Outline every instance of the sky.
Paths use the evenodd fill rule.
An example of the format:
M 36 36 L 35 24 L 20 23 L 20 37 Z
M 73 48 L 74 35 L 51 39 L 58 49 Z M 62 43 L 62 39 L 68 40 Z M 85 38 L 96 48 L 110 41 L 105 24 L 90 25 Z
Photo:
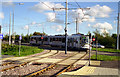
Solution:
M 10 15 L 11 13 L 11 26 L 12 26 L 13 16 L 13 10 L 14 12 L 14 32 L 17 34 L 24 34 L 24 35 L 28 34 L 28 30 L 29 30 L 29 34 L 36 32 L 44 32 L 49 35 L 53 35 L 64 34 L 65 22 L 65 11 L 63 8 L 65 8 L 65 2 L 47 2 L 49 1 L 42 2 L 44 1 L 36 2 L 16 2 L 10 1 L 8 2 L 2 2 L 2 5 L 0 4 L 2 8 L 2 10 L 0 10 L 0 18 L 1 22 L 0 23 L 2 26 L 2 32 L 4 35 L 9 33 Z M 74 0 L 68 3 L 68 17 L 67 15 L 68 22 L 66 22 L 70 24 L 67 25 L 68 35 L 75 34 L 76 32 L 76 24 L 75 22 L 77 17 L 79 24 L 79 33 L 86 34 L 88 33 L 88 31 L 92 32 L 96 30 L 96 29 L 100 31 L 100 33 L 102 33 L 106 32 L 111 34 L 116 33 L 117 33 L 117 25 L 118 7 L 118 2 L 78 2 L 75 0 Z M 56 8 L 61 8 L 63 9 L 55 9 Z M 12 31 L 12 27 L 11 28 Z M 53 9 L 54 8 L 54 11 Z M 81 8 L 83 9 L 80 9 Z

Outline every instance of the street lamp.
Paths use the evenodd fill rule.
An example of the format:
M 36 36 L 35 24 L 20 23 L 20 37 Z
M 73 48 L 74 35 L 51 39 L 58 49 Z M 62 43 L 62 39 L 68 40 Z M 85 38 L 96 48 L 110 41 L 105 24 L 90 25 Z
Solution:
M 15 43 L 15 32 L 14 32 L 14 9 L 13 9 L 13 22 L 12 22 L 12 45 Z M 9 46 L 11 44 L 11 36 L 10 36 L 10 25 L 9 25 Z M 18 4 L 18 5 L 24 5 L 24 3 L 17 3 L 16 5 Z M 10 15 L 10 18 L 11 18 L 11 15 Z M 11 22 L 11 19 L 10 19 L 10 22 Z M 11 24 L 11 23 L 10 23 Z

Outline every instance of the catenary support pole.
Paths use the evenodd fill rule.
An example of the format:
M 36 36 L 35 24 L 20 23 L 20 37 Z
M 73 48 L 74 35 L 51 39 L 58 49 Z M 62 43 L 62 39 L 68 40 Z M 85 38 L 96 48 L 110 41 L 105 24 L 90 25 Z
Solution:
M 118 2 L 118 20 L 117 33 L 117 50 L 119 50 L 119 23 L 120 15 L 119 8 L 119 4 L 120 2 Z
M 11 13 L 10 11 L 10 16 L 9 27 L 9 45 L 11 45 Z
M 13 12 L 13 17 L 12 28 L 12 46 L 14 43 L 15 38 L 14 31 L 14 10 Z
M 119 19 L 120 13 L 118 13 L 118 21 L 117 32 L 117 50 L 119 50 Z
M 65 54 L 67 54 L 67 12 L 68 8 L 67 4 L 67 0 L 66 1 L 66 10 L 65 8 L 66 12 L 65 22 L 66 20 L 65 25 Z

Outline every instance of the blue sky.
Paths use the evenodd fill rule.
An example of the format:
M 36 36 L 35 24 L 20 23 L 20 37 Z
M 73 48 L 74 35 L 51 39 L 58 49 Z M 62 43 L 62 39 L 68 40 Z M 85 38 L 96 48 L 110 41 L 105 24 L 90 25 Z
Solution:
M 49 2 L 48 4 L 50 3 L 50 5 L 48 5 L 43 3 L 42 4 L 47 7 L 45 8 L 37 8 L 35 7 L 37 4 L 37 7 L 42 5 L 39 4 L 39 2 L 21 2 L 25 4 L 23 5 L 19 5 L 18 3 L 20 2 L 12 2 L 9 6 L 9 3 L 7 6 L 7 3 L 2 5 L 2 12 L 4 15 L 4 17 L 2 19 L 2 26 L 3 24 L 2 32 L 3 34 L 7 34 L 9 31 L 9 24 L 10 12 L 13 13 L 13 8 L 14 10 L 14 21 L 15 27 L 14 27 L 16 34 L 22 34 L 22 32 L 25 36 L 28 32 L 28 27 L 26 26 L 29 26 L 29 33 L 38 32 L 43 32 L 43 31 L 49 35 L 51 35 L 64 34 L 64 30 L 65 24 L 64 25 L 65 19 L 65 11 L 58 11 L 48 10 L 52 8 L 50 8 L 48 9 L 49 6 L 52 6 L 52 4 L 57 5 L 55 4 L 60 4 L 60 7 L 65 7 L 65 3 L 64 2 Z M 103 30 L 104 29 L 100 29 L 102 28 L 107 29 L 104 31 L 111 33 L 109 34 L 116 33 L 117 25 L 118 6 L 118 2 L 77 2 L 69 2 L 68 7 L 71 8 L 85 8 L 89 7 L 94 9 L 92 10 L 93 12 L 95 7 L 100 8 L 98 9 L 105 8 L 101 11 L 97 9 L 96 10 L 95 12 L 96 16 L 90 16 L 90 17 L 94 18 L 95 21 L 88 22 L 91 20 L 91 19 L 84 21 L 81 23 L 79 23 L 79 32 L 87 35 L 88 31 L 92 32 L 96 29 L 100 30 L 101 34 Z M 75 22 L 72 21 L 74 21 L 74 14 L 76 14 L 77 13 L 72 11 L 77 9 L 73 9 L 68 11 L 73 13 L 70 15 L 69 13 L 68 18 L 68 24 L 69 22 L 68 29 L 68 35 L 73 34 L 77 31 L 74 30 L 76 29 Z M 54 22 L 50 20 L 50 17 L 53 17 Z M 54 16 L 50 16 L 53 15 L 55 14 L 55 19 Z M 96 15 L 101 14 L 100 16 L 98 16 Z M 79 12 L 81 10 L 78 10 L 78 14 Z M 14 4 L 14 6 L 11 5 Z M 80 14 L 82 14 L 81 11 Z M 71 22 L 73 22 L 73 23 L 69 23 Z M 41 10 L 41 9 L 42 9 L 42 13 Z M 104 14 L 105 11 L 105 16 Z M 71 16 L 72 15 L 73 15 L 73 17 Z M 76 4 L 78 3 L 78 5 Z M 49 16 L 48 14 L 49 12 Z M 103 16 L 101 15 L 103 14 Z M 112 25 L 112 29 L 111 27 Z M 106 7 L 103 7 L 104 6 Z M 108 9 L 105 9 L 106 8 Z

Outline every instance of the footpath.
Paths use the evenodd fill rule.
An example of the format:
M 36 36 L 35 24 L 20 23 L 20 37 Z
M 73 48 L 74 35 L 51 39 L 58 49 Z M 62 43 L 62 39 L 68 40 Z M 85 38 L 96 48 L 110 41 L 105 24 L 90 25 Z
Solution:
M 58 76 L 59 77 L 120 77 L 120 69 L 119 64 L 120 62 L 116 61 L 95 61 L 91 60 L 90 65 L 89 67 L 89 63 L 88 59 L 84 59 L 86 60 L 80 60 L 80 61 L 75 64 L 77 64 L 86 65 L 81 68 L 75 71 L 67 72 L 65 72 Z M 110 53 L 112 54 L 106 53 L 105 52 L 106 55 L 107 54 L 111 55 L 115 53 Z M 101 53 L 98 54 L 105 54 L 103 52 Z M 93 52 L 94 54 L 94 51 Z

